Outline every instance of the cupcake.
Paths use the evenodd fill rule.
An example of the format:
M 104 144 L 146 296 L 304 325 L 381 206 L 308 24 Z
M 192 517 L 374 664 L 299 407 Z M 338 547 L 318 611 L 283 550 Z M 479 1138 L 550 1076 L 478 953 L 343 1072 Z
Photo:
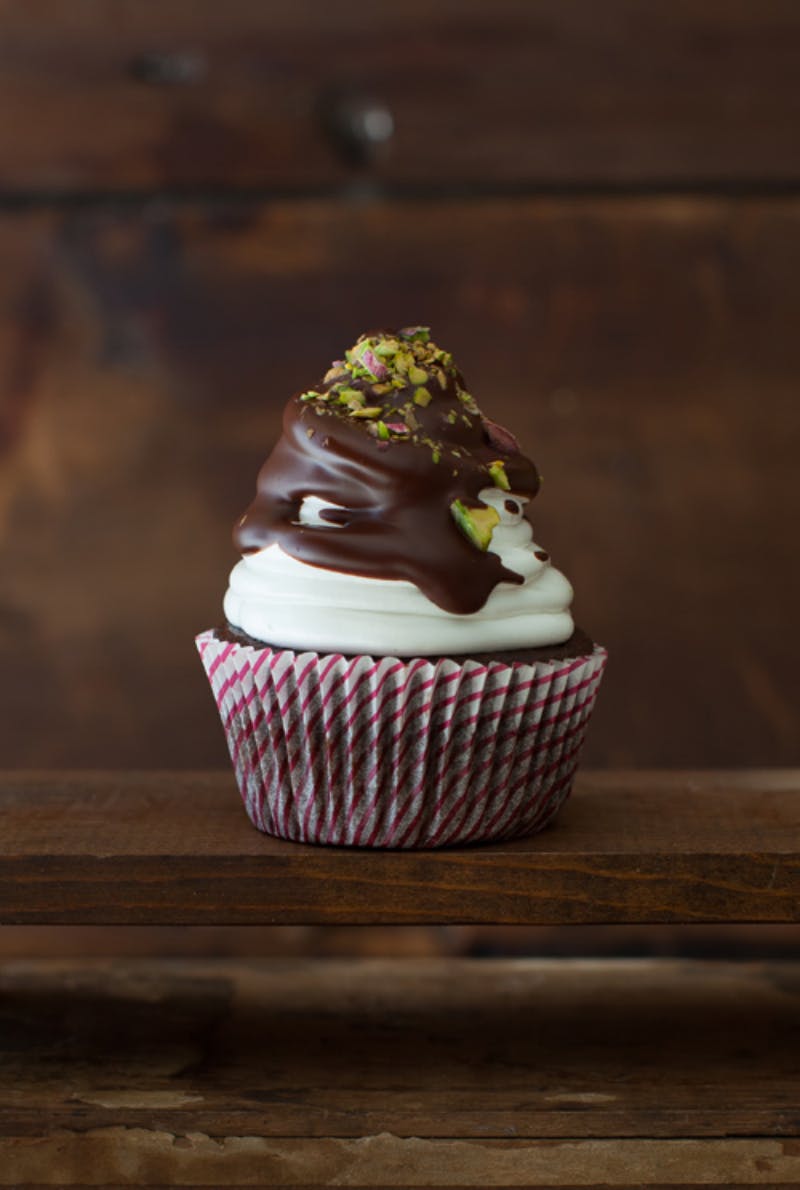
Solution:
M 291 397 L 284 413 L 282 436 L 258 474 L 256 497 L 233 531 L 241 561 L 233 568 L 224 601 L 226 624 L 196 639 L 217 702 L 240 790 L 251 822 L 268 834 L 308 843 L 390 848 L 429 848 L 524 836 L 545 827 L 568 796 L 607 654 L 572 622 L 572 586 L 534 539 L 528 510 L 540 487 L 539 474 L 512 434 L 483 415 L 449 354 L 431 341 L 427 327 L 364 334 L 315 387 Z

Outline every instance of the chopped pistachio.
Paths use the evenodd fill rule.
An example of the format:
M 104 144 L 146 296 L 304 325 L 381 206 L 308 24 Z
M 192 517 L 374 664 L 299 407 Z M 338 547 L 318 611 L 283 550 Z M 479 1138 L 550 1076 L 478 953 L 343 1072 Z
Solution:
M 308 401 L 321 398 L 322 394 L 314 390 L 310 390 L 300 395 L 300 400 L 305 402 Z
M 455 410 L 451 410 L 447 415 L 447 420 L 450 425 L 455 425 L 458 416 Z
M 414 403 L 419 406 L 426 407 L 432 399 L 432 395 L 426 387 L 419 387 L 415 389 L 414 398 Z
M 450 511 L 458 527 L 471 542 L 483 551 L 487 550 L 491 541 L 493 530 L 501 520 L 499 514 L 493 507 L 473 508 L 467 507 L 461 500 L 454 500 L 450 506 Z
M 373 419 L 378 417 L 382 414 L 383 410 L 381 406 L 366 406 L 353 409 L 351 415 L 355 418 L 362 418 Z
M 436 367 L 436 375 L 439 382 L 440 387 L 444 390 L 447 386 L 447 379 L 446 375 L 444 371 L 441 367 Z
M 441 454 L 439 450 L 434 450 L 432 453 L 432 460 L 434 464 L 438 464 L 441 459 Z
M 346 404 L 351 401 L 355 400 L 363 403 L 364 395 L 361 390 L 350 387 L 343 387 L 336 390 L 339 403 Z
M 399 333 L 403 339 L 414 341 L 418 341 L 424 343 L 428 341 L 430 337 L 430 328 L 423 326 L 417 326 L 402 328 Z
M 391 380 L 391 384 L 394 389 L 402 389 L 406 387 L 406 382 L 402 378 L 395 377 Z
M 380 360 L 368 346 L 361 354 L 361 360 L 363 365 L 373 379 L 380 381 L 385 379 L 388 375 L 388 369 L 381 359 Z
M 412 364 L 408 371 L 409 381 L 416 386 L 423 385 L 428 381 L 428 375 L 426 371 L 415 364 Z
M 377 435 L 379 439 L 386 441 L 390 438 L 390 433 L 388 428 L 384 422 L 379 420 L 376 424 Z
M 507 476 L 503 462 L 500 460 L 494 460 L 488 467 L 489 475 L 494 482 L 495 486 L 505 491 L 511 491 L 511 486 Z
M 371 385 L 371 391 L 377 395 L 384 395 L 392 391 L 392 383 L 382 382 Z
M 389 358 L 395 355 L 400 348 L 399 342 L 395 339 L 385 339 L 378 342 L 373 349 L 376 355 L 385 358 Z
M 419 422 L 414 412 L 412 404 L 407 404 L 403 406 L 403 412 L 404 420 L 411 430 L 415 430 L 419 428 Z

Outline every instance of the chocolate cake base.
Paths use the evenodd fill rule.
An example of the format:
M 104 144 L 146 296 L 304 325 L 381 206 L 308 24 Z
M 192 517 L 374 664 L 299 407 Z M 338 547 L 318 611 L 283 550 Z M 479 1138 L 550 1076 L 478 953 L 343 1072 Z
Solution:
M 466 654 L 447 653 L 440 656 L 461 664 L 469 660 L 484 664 L 492 663 L 515 664 L 529 664 L 574 658 L 591 655 L 594 649 L 594 642 L 582 629 L 576 628 L 571 637 L 562 644 L 525 649 L 501 650 L 494 652 L 478 652 Z M 227 623 L 215 631 L 217 639 L 254 647 L 281 650 L 284 646 L 258 640 Z M 393 651 L 391 655 L 403 658 L 417 655 Z M 434 662 L 441 657 L 431 656 L 430 660 Z M 351 658 L 354 654 L 343 653 L 344 657 Z

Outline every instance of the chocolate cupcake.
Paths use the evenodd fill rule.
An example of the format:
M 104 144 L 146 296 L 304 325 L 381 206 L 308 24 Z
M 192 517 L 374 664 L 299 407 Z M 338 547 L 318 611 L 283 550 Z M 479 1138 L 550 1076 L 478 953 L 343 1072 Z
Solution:
M 427 327 L 364 334 L 316 387 L 295 395 L 285 409 L 282 437 L 259 472 L 256 498 L 234 529 L 234 540 L 243 556 L 229 578 L 223 628 L 201 634 L 197 643 L 220 709 L 237 778 L 251 821 L 267 833 L 299 841 L 373 847 L 430 847 L 514 837 L 544 827 L 567 797 L 607 654 L 572 623 L 572 587 L 534 540 L 526 509 L 539 491 L 540 476 L 511 433 L 483 416 L 450 355 L 431 341 Z

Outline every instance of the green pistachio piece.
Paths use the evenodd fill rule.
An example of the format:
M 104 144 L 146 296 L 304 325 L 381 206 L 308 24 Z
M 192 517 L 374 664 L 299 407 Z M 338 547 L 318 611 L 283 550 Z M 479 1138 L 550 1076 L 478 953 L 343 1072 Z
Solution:
M 408 373 L 409 381 L 416 386 L 425 385 L 428 379 L 428 375 L 426 371 L 415 364 L 409 368 Z
M 393 389 L 392 383 L 382 382 L 380 383 L 376 383 L 371 386 L 371 391 L 377 395 L 384 395 L 394 390 Z
M 396 353 L 393 363 L 395 370 L 402 374 L 407 374 L 410 368 L 414 366 L 414 358 L 412 352 L 405 350 L 401 350 Z
M 337 394 L 339 403 L 343 404 L 347 404 L 353 401 L 362 405 L 364 400 L 364 395 L 360 390 L 349 387 L 338 388 Z
M 454 500 L 450 506 L 450 511 L 458 527 L 462 531 L 469 541 L 482 551 L 486 551 L 491 541 L 493 530 L 500 521 L 499 513 L 492 507 L 478 508 L 469 508 L 459 500 Z
M 437 449 L 432 452 L 432 460 L 434 464 L 438 464 L 441 459 L 441 452 Z
M 436 371 L 436 375 L 439 382 L 440 387 L 444 390 L 447 386 L 447 378 L 445 373 L 443 369 L 437 366 Z
M 401 337 L 410 341 L 418 341 L 424 343 L 428 341 L 430 337 L 430 328 L 423 326 L 403 328 L 400 332 Z
M 321 398 L 322 394 L 319 393 L 313 390 L 310 390 L 300 395 L 300 400 L 304 402 Z
M 424 407 L 428 406 L 432 399 L 432 395 L 426 387 L 419 387 L 415 389 L 414 398 L 414 403 L 419 406 Z
M 331 383 L 347 375 L 347 370 L 342 364 L 337 366 L 332 366 L 326 373 L 324 377 L 324 383 Z
M 477 405 L 470 393 L 458 387 L 457 394 L 459 399 L 467 411 L 476 415 L 479 411 Z
M 390 432 L 384 421 L 377 421 L 376 425 L 377 435 L 380 440 L 389 440 L 390 436 Z
M 402 389 L 406 387 L 406 381 L 400 378 L 396 377 L 391 380 L 391 384 L 394 389 Z
M 447 416 L 447 420 L 450 425 L 455 425 L 458 416 L 455 410 L 451 410 Z
M 507 476 L 503 462 L 499 460 L 491 462 L 488 469 L 489 475 L 493 481 L 495 486 L 505 491 L 511 491 L 511 486 Z
M 383 358 L 390 358 L 395 355 L 400 348 L 399 342 L 395 339 L 385 339 L 379 341 L 373 348 L 375 354 Z
M 383 410 L 381 406 L 367 406 L 363 407 L 352 409 L 352 417 L 357 418 L 373 419 L 378 417 L 382 414 Z
M 414 412 L 412 404 L 407 404 L 403 406 L 403 419 L 411 431 L 419 429 L 419 422 Z

